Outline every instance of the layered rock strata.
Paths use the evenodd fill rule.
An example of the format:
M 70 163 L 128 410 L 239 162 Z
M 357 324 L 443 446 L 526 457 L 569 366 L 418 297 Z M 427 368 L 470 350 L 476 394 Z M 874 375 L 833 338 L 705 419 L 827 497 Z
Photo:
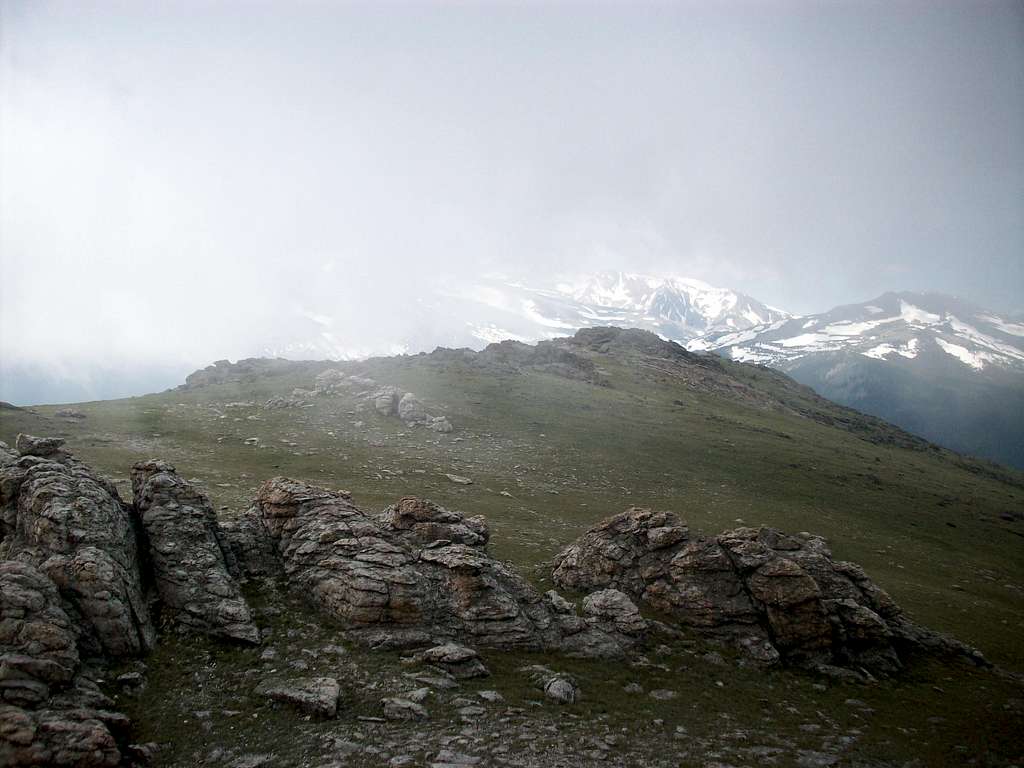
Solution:
M 692 532 L 672 513 L 633 508 L 600 522 L 556 557 L 552 576 L 559 587 L 583 592 L 614 587 L 702 634 L 730 637 L 759 661 L 770 663 L 783 659 L 829 671 L 841 666 L 887 674 L 901 668 L 901 652 L 916 649 L 963 655 L 983 664 L 979 652 L 913 623 L 893 600 L 855 564 L 834 559 L 824 538 L 804 533 L 791 536 L 771 528 L 737 528 L 709 538 Z

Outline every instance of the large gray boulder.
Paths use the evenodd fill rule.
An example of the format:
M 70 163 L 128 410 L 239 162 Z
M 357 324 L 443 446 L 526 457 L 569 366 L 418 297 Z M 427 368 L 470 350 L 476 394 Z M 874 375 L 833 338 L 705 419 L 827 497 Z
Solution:
M 381 416 L 391 416 L 397 413 L 399 401 L 402 395 L 401 391 L 392 386 L 385 386 L 371 395 L 375 409 Z
M 430 417 L 423 402 L 412 393 L 405 393 L 401 398 L 398 404 L 398 415 L 400 419 L 408 423 L 421 423 L 429 421 Z
M 542 648 L 557 645 L 559 632 L 536 590 L 514 570 L 490 557 L 481 545 L 454 542 L 446 531 L 464 531 L 468 541 L 483 538 L 460 518 L 446 514 L 441 527 L 406 528 L 382 523 L 358 509 L 348 496 L 278 477 L 260 487 L 255 505 L 269 535 L 275 540 L 288 580 L 354 634 L 357 640 L 397 646 L 424 644 L 432 638 L 459 638 L 482 646 Z M 418 506 L 415 500 L 404 499 L 398 506 L 406 510 Z M 431 539 L 435 532 L 445 538 Z M 400 513 L 396 521 L 404 527 Z
M 94 682 L 82 675 L 76 642 L 78 628 L 64 609 L 56 587 L 50 579 L 31 564 L 9 560 L 0 562 L 0 766 L 79 766 L 90 768 L 120 765 L 128 718 L 110 710 L 113 703 L 99 692 Z
M 86 652 L 115 657 L 138 655 L 150 649 L 156 638 L 141 584 L 138 530 L 127 505 L 123 503 L 113 485 L 67 453 L 58 440 L 20 435 L 17 443 L 20 457 L 15 464 L 0 467 L 0 488 L 4 488 L 4 520 L 9 520 L 13 509 L 13 531 L 6 524 L 1 556 L 34 565 L 57 585 L 65 608 L 80 631 L 79 644 Z
M 269 678 L 260 682 L 253 691 L 256 695 L 266 697 L 278 702 L 287 704 L 303 712 L 325 718 L 332 718 L 336 716 L 341 688 L 337 680 L 330 677 L 307 677 L 295 679 L 281 679 Z
M 560 587 L 579 591 L 606 590 L 590 597 L 585 613 L 599 612 L 617 623 L 630 618 L 607 594 L 607 588 L 619 590 L 701 633 L 730 638 L 759 661 L 771 663 L 781 658 L 824 670 L 845 666 L 885 674 L 901 667 L 900 651 L 912 646 L 968 656 L 981 664 L 980 654 L 956 641 L 912 624 L 895 602 L 856 565 L 833 559 L 824 538 L 807 534 L 788 535 L 771 528 L 737 528 L 711 538 L 692 534 L 673 513 L 634 508 L 599 523 L 555 557 L 553 579 Z
M 166 462 L 152 460 L 135 464 L 131 474 L 135 507 L 148 541 L 150 563 L 156 586 L 166 614 L 180 624 L 205 633 L 257 644 L 261 640 L 249 608 L 229 570 L 227 560 L 233 556 L 221 533 L 213 507 L 208 498 L 176 473 L 174 467 Z

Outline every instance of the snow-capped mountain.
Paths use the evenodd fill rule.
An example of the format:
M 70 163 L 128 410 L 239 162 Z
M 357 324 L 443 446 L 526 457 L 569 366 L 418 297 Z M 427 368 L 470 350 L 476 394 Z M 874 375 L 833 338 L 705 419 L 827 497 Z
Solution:
M 839 352 L 854 353 L 882 361 L 911 360 L 940 353 L 971 369 L 979 371 L 992 367 L 1024 370 L 1024 324 L 1005 319 L 954 298 L 935 294 L 888 293 L 870 302 L 839 307 L 822 314 L 788 319 L 729 333 L 710 333 L 688 345 L 693 350 L 721 350 L 732 359 L 781 367 L 810 355 Z
M 789 314 L 735 291 L 714 287 L 698 280 L 672 276 L 656 276 L 622 272 L 602 272 L 547 284 L 529 285 L 493 277 L 448 293 L 487 316 L 486 320 L 468 322 L 469 334 L 478 340 L 489 342 L 509 337 L 529 341 L 571 334 L 580 328 L 609 325 L 642 328 L 676 341 L 685 342 L 707 334 L 737 331 L 790 318 Z
M 737 361 L 763 364 L 780 369 L 830 399 L 880 417 L 957 451 L 995 459 L 1024 469 L 1024 323 L 947 296 L 915 293 L 888 293 L 869 302 L 839 307 L 821 314 L 787 319 L 735 332 L 709 334 L 688 343 L 690 350 L 712 350 Z
M 495 276 L 465 280 L 447 280 L 422 288 L 415 299 L 350 332 L 331 316 L 330 306 L 301 312 L 307 327 L 301 335 L 290 332 L 261 353 L 296 358 L 344 359 L 430 350 L 437 346 L 478 348 L 507 338 L 529 342 L 574 334 L 580 328 L 609 325 L 646 329 L 698 351 L 716 353 L 740 362 L 768 365 L 780 369 L 830 399 L 880 417 L 952 449 L 1024 467 L 1024 321 L 974 307 L 960 300 L 935 294 L 889 293 L 867 302 L 843 306 L 815 315 L 796 317 L 740 293 L 683 277 L 604 272 L 574 278 L 527 283 Z

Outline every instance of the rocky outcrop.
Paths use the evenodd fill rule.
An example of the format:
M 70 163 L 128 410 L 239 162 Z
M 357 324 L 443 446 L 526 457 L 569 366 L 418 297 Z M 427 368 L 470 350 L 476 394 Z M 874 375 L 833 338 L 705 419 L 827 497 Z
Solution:
M 118 742 L 126 738 L 127 718 L 109 709 L 114 704 L 99 692 L 94 682 L 81 674 L 76 627 L 64 609 L 56 587 L 48 577 L 29 563 L 4 561 L 0 563 L 0 764 L 7 766 L 117 766 L 122 758 Z
M 569 602 L 542 597 L 520 574 L 486 553 L 487 527 L 482 518 L 467 517 L 414 497 L 406 497 L 374 518 L 359 510 L 346 494 L 329 491 L 284 478 L 276 478 L 262 485 L 248 519 L 259 518 L 265 533 L 248 521 L 249 544 L 238 543 L 238 551 L 261 551 L 260 536 L 274 541 L 288 581 L 344 626 L 353 639 L 376 646 L 413 647 L 454 640 L 482 647 L 560 650 L 580 657 L 619 657 L 645 639 L 650 627 L 625 595 L 594 599 L 587 616 L 580 616 Z
M 59 439 L 18 435 L 16 453 L 0 443 L 0 663 L 0 764 L 15 766 L 112 766 L 129 764 L 133 753 L 128 741 L 130 722 L 100 690 L 93 678 L 110 662 L 140 655 L 153 647 L 156 637 L 149 607 L 154 604 L 185 625 L 206 632 L 258 643 L 259 635 L 228 571 L 230 548 L 223 544 L 210 502 L 164 463 L 156 461 L 137 464 L 133 473 L 136 508 L 123 503 L 113 485 L 74 458 Z M 160 600 L 153 600 L 146 586 L 152 574 Z
M 483 516 L 466 517 L 460 513 L 450 511 L 431 502 L 414 497 L 403 497 L 399 502 L 386 508 L 376 519 L 384 530 L 391 532 L 413 545 L 422 545 L 443 540 L 476 547 L 485 545 L 489 539 L 489 530 Z
M 113 485 L 67 454 L 60 440 L 19 435 L 17 445 L 20 457 L 15 463 L 0 468 L 0 487 L 5 488 L 5 519 L 9 519 L 13 504 L 13 529 L 5 533 L 2 556 L 34 565 L 56 584 L 69 614 L 80 629 L 79 644 L 89 652 L 114 657 L 134 656 L 151 648 L 156 637 L 143 594 L 137 531 L 128 507 L 122 501 Z
M 459 516 L 415 499 L 404 499 L 383 517 L 391 522 L 383 524 L 357 508 L 348 496 L 277 477 L 261 486 L 255 506 L 270 536 L 276 541 L 288 580 L 361 640 L 395 646 L 424 645 L 433 637 L 456 637 L 483 646 L 540 648 L 556 645 L 558 632 L 538 593 L 518 573 L 487 555 L 482 546 L 452 541 L 450 534 L 462 535 L 463 539 L 484 538 Z M 446 538 L 430 539 L 439 530 Z
M 600 523 L 556 557 L 553 578 L 560 587 L 582 591 L 611 587 L 619 589 L 701 633 L 730 637 L 757 659 L 769 664 L 782 658 L 829 672 L 837 666 L 867 669 L 875 673 L 889 673 L 901 667 L 900 652 L 910 647 L 959 653 L 981 662 L 980 654 L 952 640 L 914 625 L 893 600 L 855 564 L 833 560 L 825 539 L 808 534 L 788 535 L 771 528 L 738 528 L 711 538 L 695 535 L 672 513 L 633 508 Z M 592 609 L 615 603 L 601 596 Z
M 153 460 L 135 464 L 131 475 L 135 507 L 147 539 L 153 577 L 165 614 L 182 625 L 210 634 L 257 644 L 260 638 L 249 608 L 228 568 L 228 559 L 234 559 L 230 547 L 224 542 L 213 507 L 208 498 L 177 474 L 173 466 L 165 462 Z

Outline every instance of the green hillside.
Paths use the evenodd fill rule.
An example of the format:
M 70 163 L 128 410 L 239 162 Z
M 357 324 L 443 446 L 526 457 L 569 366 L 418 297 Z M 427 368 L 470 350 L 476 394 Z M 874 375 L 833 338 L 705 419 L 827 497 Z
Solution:
M 527 568 L 539 583 L 548 577 L 542 564 L 594 522 L 632 505 L 674 510 L 693 527 L 711 533 L 743 523 L 828 536 L 836 557 L 857 562 L 919 622 L 973 644 L 993 662 L 1015 672 L 1024 671 L 1020 640 L 1024 622 L 1024 475 L 997 465 L 964 459 L 874 419 L 823 400 L 778 372 L 690 354 L 649 334 L 599 329 L 535 349 L 507 343 L 479 353 L 438 349 L 434 354 L 343 363 L 275 363 L 256 361 L 193 377 L 191 386 L 158 394 L 75 406 L 84 419 L 55 415 L 64 405 L 0 411 L 0 438 L 11 443 L 18 432 L 64 436 L 74 453 L 115 479 L 128 499 L 127 470 L 139 458 L 163 457 L 200 483 L 226 518 L 245 508 L 261 481 L 280 474 L 351 491 L 357 504 L 372 511 L 410 494 L 489 519 L 494 554 Z M 358 388 L 327 396 L 296 395 L 309 405 L 263 407 L 268 398 L 312 388 L 314 376 L 330 367 L 416 393 L 433 413 L 445 415 L 456 429 L 445 435 L 377 413 Z M 925 693 L 950 673 L 924 666 L 896 697 L 891 689 L 845 694 L 860 699 L 872 696 L 913 720 Z M 961 717 L 1008 685 L 991 676 L 978 690 L 973 676 L 965 689 L 944 681 L 946 716 Z M 1007 722 L 995 719 L 983 748 L 1013 749 Z M 913 736 L 893 747 L 880 731 L 877 750 L 913 755 Z M 933 743 L 942 756 L 958 735 L 955 730 Z M 472 485 L 454 484 L 445 474 L 471 478 Z

